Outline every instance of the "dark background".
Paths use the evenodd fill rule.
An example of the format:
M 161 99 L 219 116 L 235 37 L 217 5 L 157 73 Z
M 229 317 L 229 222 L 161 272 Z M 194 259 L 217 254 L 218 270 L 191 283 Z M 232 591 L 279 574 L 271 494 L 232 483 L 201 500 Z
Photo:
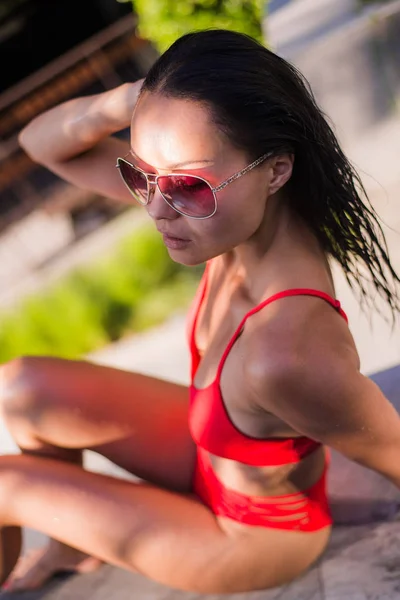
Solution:
M 131 2 L 120 3 L 115 0 L 0 0 L 0 62 L 2 69 L 0 84 L 0 93 L 42 67 L 95 33 L 132 11 Z

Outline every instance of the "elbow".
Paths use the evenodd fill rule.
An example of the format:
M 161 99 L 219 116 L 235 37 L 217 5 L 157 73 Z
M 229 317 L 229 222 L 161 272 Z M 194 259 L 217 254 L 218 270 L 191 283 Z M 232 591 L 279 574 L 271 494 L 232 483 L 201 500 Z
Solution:
M 36 162 L 41 162 L 41 160 L 38 151 L 38 146 L 40 145 L 35 142 L 35 135 L 32 129 L 32 123 L 30 123 L 21 130 L 18 136 L 18 141 L 20 146 L 29 157 Z
M 22 149 L 29 154 L 30 150 L 31 134 L 32 122 L 30 122 L 19 132 L 18 139 L 19 144 Z
M 52 152 L 53 156 L 49 156 L 49 151 L 52 146 L 48 132 L 49 128 L 48 126 L 44 127 L 43 124 L 42 115 L 38 115 L 19 132 L 18 137 L 18 141 L 20 146 L 29 157 L 35 162 L 46 166 L 54 161 L 54 152 Z

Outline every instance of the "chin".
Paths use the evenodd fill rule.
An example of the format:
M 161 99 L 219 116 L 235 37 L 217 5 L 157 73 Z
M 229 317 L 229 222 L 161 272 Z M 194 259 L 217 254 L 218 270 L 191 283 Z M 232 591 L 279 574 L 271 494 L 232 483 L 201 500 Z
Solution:
M 169 257 L 175 262 L 183 265 L 189 267 L 195 267 L 203 264 L 207 261 L 217 256 L 217 254 L 210 256 L 209 253 L 193 253 L 186 251 L 179 251 L 168 249 Z

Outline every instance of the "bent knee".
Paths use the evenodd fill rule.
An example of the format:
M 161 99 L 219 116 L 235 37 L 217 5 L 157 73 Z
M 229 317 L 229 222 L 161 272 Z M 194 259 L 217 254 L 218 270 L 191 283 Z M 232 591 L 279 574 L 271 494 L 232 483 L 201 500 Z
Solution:
M 26 356 L 14 359 L 0 366 L 0 410 L 2 415 L 8 426 L 12 427 L 17 424 L 21 425 L 33 424 L 43 412 L 48 401 L 42 391 L 40 372 L 44 370 L 46 366 L 46 358 Z
M 0 366 L 0 400 L 2 409 L 7 413 L 18 400 L 27 399 L 33 390 L 33 386 L 29 376 L 29 365 L 31 357 L 18 357 Z

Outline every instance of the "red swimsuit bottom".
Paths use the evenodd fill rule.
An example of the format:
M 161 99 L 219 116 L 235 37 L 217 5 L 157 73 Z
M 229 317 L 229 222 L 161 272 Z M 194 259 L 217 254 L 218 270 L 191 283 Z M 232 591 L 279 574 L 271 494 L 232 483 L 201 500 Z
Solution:
M 332 520 L 326 493 L 326 466 L 322 476 L 311 488 L 292 494 L 271 497 L 257 496 L 248 496 L 225 487 L 218 479 L 211 465 L 209 453 L 202 448 L 198 449 L 193 488 L 194 492 L 203 503 L 210 508 L 215 515 L 226 517 L 245 524 L 287 530 L 315 531 L 330 525 Z
M 189 427 L 193 438 L 197 446 L 197 458 L 193 482 L 193 491 L 204 504 L 216 515 L 225 517 L 249 525 L 288 530 L 315 531 L 331 525 L 332 521 L 326 491 L 326 480 L 327 462 L 321 478 L 311 487 L 292 494 L 277 496 L 249 496 L 225 487 L 219 480 L 211 464 L 210 454 L 255 466 L 276 466 L 300 462 L 304 458 L 321 447 L 320 442 L 304 437 L 262 439 L 250 437 L 242 433 L 230 419 L 220 390 L 220 377 L 225 360 L 242 330 L 247 319 L 267 305 L 283 297 L 302 295 L 310 295 L 319 297 L 328 302 L 347 320 L 339 302 L 323 292 L 309 289 L 291 289 L 272 296 L 247 313 L 239 325 L 229 343 L 219 363 L 215 380 L 207 388 L 198 389 L 193 384 L 193 380 L 200 361 L 200 357 L 195 341 L 195 330 L 200 307 L 206 293 L 208 265 L 196 296 L 189 323 L 189 337 L 192 360 L 192 382 L 190 393 Z

